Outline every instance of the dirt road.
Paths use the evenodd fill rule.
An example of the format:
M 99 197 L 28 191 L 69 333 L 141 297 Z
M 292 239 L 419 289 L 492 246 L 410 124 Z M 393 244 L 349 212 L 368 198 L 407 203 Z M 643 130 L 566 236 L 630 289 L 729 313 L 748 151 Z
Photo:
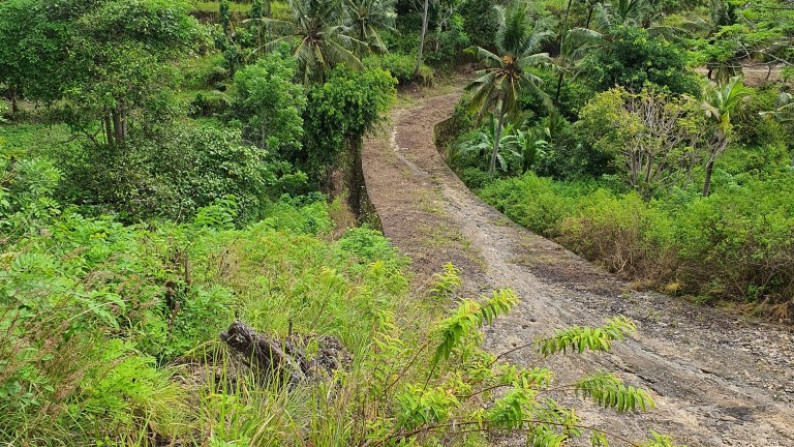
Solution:
M 552 328 L 575 324 L 596 325 L 620 313 L 638 322 L 639 334 L 627 343 L 618 346 L 612 354 L 557 358 L 544 363 L 522 351 L 512 355 L 511 361 L 547 365 L 555 370 L 561 383 L 596 369 L 615 372 L 628 383 L 651 390 L 658 407 L 646 414 L 621 416 L 585 406 L 580 414 L 586 422 L 641 441 L 650 430 L 673 435 L 677 442 L 691 446 L 794 446 L 794 335 L 782 328 L 750 323 L 719 312 L 654 293 L 635 292 L 611 276 L 555 244 L 516 225 L 472 194 L 445 164 L 433 144 L 433 126 L 450 115 L 460 95 L 456 93 L 441 96 L 418 98 L 414 106 L 393 112 L 393 126 L 365 141 L 363 156 L 366 186 L 386 233 L 400 249 L 412 257 L 418 277 L 426 277 L 450 261 L 462 269 L 466 291 L 470 294 L 505 286 L 514 289 L 522 299 L 514 313 L 486 329 L 487 348 L 500 353 L 531 340 Z M 518 440 L 498 440 L 503 445 L 521 444 Z

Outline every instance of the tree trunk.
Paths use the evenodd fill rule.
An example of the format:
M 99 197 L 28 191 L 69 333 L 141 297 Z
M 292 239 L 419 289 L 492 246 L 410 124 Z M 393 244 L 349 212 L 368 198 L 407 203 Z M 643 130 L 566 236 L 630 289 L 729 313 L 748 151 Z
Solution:
M 493 179 L 495 171 L 496 164 L 500 143 L 503 123 L 503 119 L 505 114 L 504 106 L 504 102 L 501 101 L 499 114 L 495 136 L 495 140 L 494 147 L 491 158 L 490 162 L 489 171 L 489 178 Z
M 114 142 L 112 126 L 111 121 L 111 116 L 107 113 L 104 118 L 104 125 L 106 133 L 107 144 L 111 146 Z
M 126 140 L 128 133 L 128 121 L 126 113 L 126 111 L 122 105 L 120 112 L 121 119 L 122 139 L 123 141 Z
M 425 0 L 424 5 L 423 19 L 420 39 L 416 66 L 414 72 L 414 76 L 418 75 L 419 73 L 423 58 L 424 43 L 426 36 L 428 24 L 429 0 Z
M 563 27 L 560 31 L 560 36 L 559 40 L 560 52 L 562 52 L 562 47 L 564 36 L 567 31 L 569 27 L 569 15 L 573 0 L 568 0 L 563 23 Z
M 714 164 L 714 160 L 709 160 L 706 167 L 706 174 L 704 182 L 704 186 L 702 194 L 703 197 L 709 197 L 710 184 L 712 176 Z
M 555 97 L 554 101 L 557 106 L 559 106 L 559 99 L 561 92 L 561 86 L 563 81 L 564 75 L 565 74 L 561 71 L 558 77 L 556 88 Z
M 119 109 L 114 109 L 112 113 L 112 117 L 114 133 L 114 139 L 117 144 L 123 143 L 122 119 Z
M 357 218 L 361 218 L 361 211 L 363 207 L 364 191 L 365 186 L 364 182 L 362 158 L 361 153 L 361 138 L 351 138 L 348 143 L 350 154 L 350 167 L 348 187 L 349 193 L 349 203 L 351 210 L 355 213 Z
M 585 29 L 590 29 L 591 20 L 592 18 L 595 6 L 593 5 L 588 8 L 588 15 L 586 20 Z
M 19 110 L 18 101 L 18 95 L 16 87 L 11 86 L 9 90 L 9 96 L 11 103 L 11 107 L 12 115 L 16 116 Z

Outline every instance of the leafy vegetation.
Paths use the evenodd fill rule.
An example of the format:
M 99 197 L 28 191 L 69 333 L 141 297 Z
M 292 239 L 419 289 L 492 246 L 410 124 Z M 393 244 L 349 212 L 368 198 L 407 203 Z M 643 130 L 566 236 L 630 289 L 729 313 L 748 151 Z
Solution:
M 549 1 L 535 4 L 514 0 L 507 9 L 494 7 L 497 55 L 479 49 L 494 65 L 469 87 L 476 93 L 465 97 L 450 126 L 457 131 L 448 149 L 450 165 L 486 200 L 531 229 L 554 238 L 588 258 L 600 262 L 640 287 L 650 286 L 670 293 L 691 295 L 700 300 L 725 299 L 752 304 L 774 318 L 785 320 L 794 317 L 794 291 L 788 274 L 792 213 L 785 197 L 792 180 L 791 124 L 788 114 L 792 74 L 791 33 L 794 11 L 782 2 L 735 3 L 727 2 L 662 4 L 646 1 L 569 2 L 562 6 Z M 527 56 L 526 47 L 505 48 L 507 38 L 534 40 L 533 56 L 544 64 L 517 63 L 516 69 L 506 65 Z M 491 120 L 473 120 L 461 112 L 467 107 L 494 114 Z M 771 9 L 781 14 L 774 21 L 767 21 Z M 694 69 L 704 64 L 702 76 Z
M 790 93 L 785 85 L 752 91 L 734 76 L 711 88 L 686 68 L 703 60 L 723 80 L 723 64 L 751 57 L 788 64 L 790 28 L 770 20 L 772 2 L 717 9 L 722 20 L 707 27 L 679 20 L 690 6 L 641 2 L 503 3 L 490 14 L 494 2 L 478 0 L 309 0 L 230 2 L 143 0 L 6 0 L 0 8 L 0 186 L 0 443 L 12 445 L 314 445 L 318 446 L 483 445 L 491 433 L 517 432 L 532 445 L 554 446 L 582 437 L 597 445 L 628 441 L 611 430 L 587 425 L 573 409 L 548 396 L 568 393 L 622 414 L 653 408 L 652 395 L 608 373 L 594 372 L 569 383 L 557 383 L 551 370 L 536 365 L 549 356 L 602 354 L 636 330 L 633 323 L 619 316 L 598 327 L 549 328 L 547 335 L 502 353 L 485 352 L 481 328 L 510 312 L 519 299 L 509 288 L 474 297 L 462 295 L 460 271 L 449 263 L 423 292 L 412 290 L 409 263 L 382 234 L 354 217 L 361 200 L 361 141 L 384 120 L 398 85 L 424 83 L 465 61 L 468 46 L 484 66 L 470 90 L 479 120 L 459 108 L 454 160 L 485 197 L 531 228 L 562 239 L 593 259 L 608 260 L 613 269 L 642 276 L 675 291 L 784 303 L 791 297 L 791 246 Z M 246 351 L 230 334 L 234 327 L 256 328 L 257 337 Z M 538 178 L 531 170 L 580 180 L 564 183 Z M 506 361 L 517 350 L 530 359 L 526 368 Z M 646 446 L 672 446 L 670 439 L 653 433 Z M 713 37 L 731 35 L 730 49 Z M 603 241 L 624 241 L 617 252 Z M 697 31 L 677 37 L 684 25 Z

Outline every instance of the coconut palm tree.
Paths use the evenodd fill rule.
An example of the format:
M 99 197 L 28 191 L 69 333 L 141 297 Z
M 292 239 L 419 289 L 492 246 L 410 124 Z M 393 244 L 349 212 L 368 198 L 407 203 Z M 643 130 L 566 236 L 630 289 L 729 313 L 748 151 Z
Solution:
M 280 37 L 265 44 L 265 49 L 269 51 L 286 42 L 291 46 L 293 56 L 298 62 L 298 74 L 304 83 L 323 82 L 327 71 L 340 64 L 357 69 L 363 69 L 362 63 L 356 56 L 356 52 L 364 43 L 349 35 L 351 29 L 347 24 L 349 20 L 347 8 L 343 7 L 342 0 L 288 0 L 292 15 L 291 20 L 285 21 L 268 18 L 262 18 L 266 23 L 284 27 L 287 31 Z
M 563 79 L 566 75 L 574 77 L 579 73 L 582 63 L 588 55 L 592 54 L 592 51 L 602 46 L 605 42 L 603 34 L 597 31 L 585 28 L 574 28 L 566 31 L 560 41 L 560 51 L 555 60 L 556 69 L 559 71 L 558 76 L 554 99 L 556 104 L 559 100 Z
M 516 115 L 518 111 L 517 101 L 521 91 L 526 89 L 540 97 L 549 109 L 553 108 L 550 98 L 540 87 L 541 79 L 531 72 L 531 68 L 551 66 L 552 62 L 547 53 L 538 53 L 542 44 L 553 37 L 553 33 L 547 30 L 537 29 L 529 17 L 528 3 L 522 1 L 518 1 L 506 9 L 500 6 L 494 7 L 498 21 L 498 29 L 495 40 L 497 53 L 478 47 L 472 50 L 486 67 L 477 72 L 478 78 L 468 86 L 467 90 L 475 92 L 469 104 L 472 109 L 479 111 L 479 116 L 484 117 L 488 111 L 493 111 L 497 119 L 494 143 L 489 166 L 489 175 L 493 176 L 498 155 L 502 131 L 506 115 Z
M 351 30 L 351 35 L 361 42 L 364 42 L 371 51 L 376 52 L 384 53 L 388 51 L 379 34 L 379 30 L 394 30 L 394 25 L 396 17 L 395 6 L 395 0 L 346 0 L 346 6 L 348 10 Z
M 606 35 L 612 27 L 621 26 L 639 27 L 648 30 L 649 36 L 670 39 L 678 38 L 687 33 L 682 28 L 661 25 L 657 23 L 662 17 L 662 10 L 659 0 L 609 0 L 611 1 L 598 3 L 594 8 L 596 23 L 596 28 Z
M 706 164 L 706 171 L 702 195 L 706 198 L 709 194 L 715 159 L 724 152 L 731 139 L 733 127 L 731 121 L 731 116 L 741 105 L 746 97 L 753 92 L 742 84 L 742 77 L 732 77 L 726 85 L 709 87 L 706 91 L 702 105 L 707 117 L 715 124 L 713 139 L 709 142 L 710 155 Z

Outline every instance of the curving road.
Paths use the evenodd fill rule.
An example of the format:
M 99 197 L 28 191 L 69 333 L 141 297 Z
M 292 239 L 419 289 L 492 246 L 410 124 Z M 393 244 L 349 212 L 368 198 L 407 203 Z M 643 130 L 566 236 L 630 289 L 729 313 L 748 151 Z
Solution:
M 557 245 L 518 226 L 479 199 L 449 170 L 434 146 L 432 126 L 451 115 L 460 93 L 413 98 L 415 105 L 393 112 L 391 126 L 366 140 L 363 151 L 364 172 L 369 196 L 379 215 L 386 235 L 404 252 L 411 256 L 420 282 L 449 261 L 463 269 L 465 291 L 472 294 L 502 287 L 513 288 L 523 300 L 514 313 L 486 329 L 487 347 L 497 353 L 521 345 L 552 328 L 575 324 L 596 325 L 620 313 L 638 322 L 639 334 L 627 343 L 619 345 L 612 354 L 556 358 L 543 364 L 558 373 L 557 380 L 564 382 L 596 368 L 615 372 L 629 384 L 650 389 L 658 407 L 647 414 L 620 416 L 586 406 L 579 413 L 587 424 L 603 426 L 618 434 L 642 441 L 650 430 L 673 435 L 677 443 L 693 446 L 735 446 L 794 447 L 794 335 L 783 328 L 745 322 L 735 317 L 658 294 L 632 291 L 628 286 Z M 539 364 L 539 360 L 519 351 L 510 357 L 512 362 Z M 522 445 L 517 439 L 495 440 L 498 445 Z

